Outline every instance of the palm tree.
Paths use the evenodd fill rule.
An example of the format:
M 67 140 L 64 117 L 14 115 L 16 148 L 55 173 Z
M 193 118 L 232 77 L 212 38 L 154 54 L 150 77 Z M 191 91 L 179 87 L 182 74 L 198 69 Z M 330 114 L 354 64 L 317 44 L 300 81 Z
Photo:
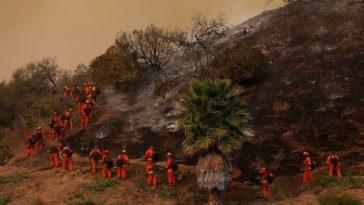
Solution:
M 209 205 L 221 204 L 220 191 L 226 188 L 230 179 L 230 165 L 227 157 L 233 152 L 239 149 L 246 138 L 243 134 L 243 122 L 247 119 L 248 115 L 245 102 L 238 97 L 242 94 L 242 89 L 234 88 L 229 80 L 218 80 L 206 79 L 192 85 L 190 92 L 184 98 L 184 119 L 182 123 L 186 131 L 186 137 L 182 144 L 185 153 L 189 155 L 198 155 L 199 159 L 197 165 L 197 184 L 201 187 L 209 190 Z

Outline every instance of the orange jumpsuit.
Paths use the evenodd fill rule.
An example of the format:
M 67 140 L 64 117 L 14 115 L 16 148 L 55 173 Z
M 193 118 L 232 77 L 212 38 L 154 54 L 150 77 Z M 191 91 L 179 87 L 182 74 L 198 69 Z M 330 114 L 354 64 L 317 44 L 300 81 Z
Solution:
M 271 197 L 272 195 L 272 187 L 269 185 L 268 180 L 268 173 L 267 169 L 263 167 L 262 169 L 261 167 L 259 174 L 260 174 L 262 179 L 261 184 L 262 192 L 264 196 L 266 196 Z
M 118 154 L 117 160 L 123 160 L 123 166 L 117 166 L 117 177 L 120 179 L 126 179 L 127 174 L 126 173 L 126 168 L 129 163 L 129 156 L 128 158 L 127 154 L 120 154 L 119 156 Z
M 71 147 L 65 146 L 62 151 L 63 162 L 62 166 L 64 171 L 65 169 L 66 171 L 67 165 L 69 169 L 72 173 L 73 169 L 72 156 L 67 156 L 67 152 L 73 153 L 73 151 L 69 148 Z
M 108 154 L 104 154 L 103 157 L 103 165 L 102 174 L 103 178 L 110 178 L 112 174 L 112 171 L 110 167 L 108 167 L 106 161 L 108 161 L 110 159 Z
M 336 165 L 336 166 L 331 163 L 331 161 L 335 156 L 338 161 L 340 159 L 336 156 L 338 155 L 330 154 L 329 154 L 326 161 L 326 164 L 330 165 L 329 174 L 329 176 L 333 176 L 334 172 L 336 171 L 338 177 L 341 178 L 342 176 L 342 175 L 339 164 Z
M 84 102 L 80 102 L 78 98 L 77 103 L 77 109 L 78 113 L 82 113 L 82 107 L 86 104 Z
M 88 84 L 84 84 L 83 89 L 84 93 L 87 95 L 88 95 L 90 91 L 90 86 L 89 88 Z
M 65 118 L 63 122 L 63 126 L 64 132 L 66 132 L 70 124 L 72 128 L 71 122 L 72 112 L 68 111 L 64 113 L 65 117 Z
M 63 91 L 63 96 L 66 97 L 71 97 L 71 93 L 69 89 L 70 88 L 65 88 Z
M 305 165 L 304 171 L 303 182 L 305 183 L 309 181 L 314 181 L 315 179 L 311 172 L 311 165 L 312 161 L 310 157 L 311 156 L 306 156 L 304 160 L 304 167 Z
M 50 149 L 50 167 L 53 168 L 54 166 L 59 167 L 60 163 L 59 165 L 59 157 L 58 148 L 56 146 L 52 146 Z
M 154 154 L 154 150 L 152 149 L 148 149 L 145 154 L 145 157 L 147 161 L 146 166 L 154 164 L 153 158 L 152 158 Z
M 92 171 L 95 175 L 97 168 L 99 158 L 98 160 L 98 158 L 94 158 L 94 154 L 95 152 L 99 154 L 98 156 L 101 156 L 99 157 L 103 156 L 103 155 L 100 149 L 96 148 L 92 149 L 92 150 L 89 155 L 89 159 L 92 159 L 91 164 L 92 162 Z
M 91 109 L 91 106 L 86 104 L 87 105 L 82 108 L 82 113 L 81 126 L 87 125 L 89 120 L 91 119 L 91 111 L 89 114 L 85 114 L 88 113 L 84 111 L 87 111 L 84 109 L 88 108 Z
M 157 184 L 157 180 L 156 175 L 153 170 L 153 165 L 155 164 L 151 163 L 153 164 L 148 164 L 146 167 L 147 172 L 148 174 L 147 185 L 150 186 L 153 184 L 153 186 L 156 186 Z
M 33 135 L 28 135 L 25 140 L 26 142 L 26 150 L 28 154 L 28 156 L 32 156 L 30 155 L 34 154 L 34 143 L 33 145 L 31 144 L 32 136 Z
M 169 186 L 173 186 L 175 183 L 175 179 L 174 172 L 172 167 L 173 161 L 173 160 L 171 157 L 167 159 L 166 166 L 165 168 L 167 169 L 167 181 Z
M 53 139 L 59 138 L 59 136 L 56 132 L 55 128 L 56 126 L 63 127 L 63 125 L 59 117 L 57 116 L 52 116 L 51 121 L 52 122 L 53 122 L 55 123 L 51 126 L 50 124 L 49 136 Z
M 37 151 L 41 150 L 41 152 L 44 148 L 44 135 L 42 131 L 37 131 L 36 134 L 39 138 L 37 140 L 35 144 L 35 147 Z

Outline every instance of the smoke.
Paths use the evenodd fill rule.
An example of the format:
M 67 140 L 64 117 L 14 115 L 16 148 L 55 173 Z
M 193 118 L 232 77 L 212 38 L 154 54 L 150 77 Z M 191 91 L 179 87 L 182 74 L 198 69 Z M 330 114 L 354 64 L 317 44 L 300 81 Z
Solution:
M 172 29 L 177 26 L 185 28 L 190 25 L 191 17 L 198 13 L 211 17 L 221 12 L 226 14 L 228 22 L 235 25 L 265 10 L 271 9 L 277 6 L 275 2 L 279 2 L 283 0 L 275 0 L 271 3 L 267 4 L 266 0 L 230 0 L 226 1 L 216 0 L 189 0 L 181 1 L 159 0 L 111 0 L 107 1 L 89 0 L 63 0 L 53 1 L 37 0 L 31 1 L 13 0 L 11 1 L 0 1 L 0 62 L 1 78 L 9 79 L 15 69 L 28 63 L 49 56 L 56 56 L 61 67 L 67 69 L 73 69 L 80 63 L 88 64 L 91 59 L 101 54 L 113 43 L 116 33 L 121 30 L 128 31 L 139 28 L 144 28 L 148 25 L 154 23 L 160 26 Z

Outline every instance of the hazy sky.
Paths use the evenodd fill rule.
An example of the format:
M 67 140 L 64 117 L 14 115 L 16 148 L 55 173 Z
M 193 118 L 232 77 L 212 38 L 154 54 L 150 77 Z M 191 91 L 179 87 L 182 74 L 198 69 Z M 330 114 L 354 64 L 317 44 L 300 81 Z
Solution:
M 80 63 L 90 64 L 91 59 L 103 53 L 113 42 L 118 31 L 130 31 L 136 28 L 142 28 L 154 22 L 159 26 L 173 28 L 177 26 L 184 28 L 188 27 L 192 16 L 199 13 L 209 16 L 214 16 L 222 11 L 225 15 L 229 24 L 235 25 L 265 10 L 275 8 L 280 5 L 281 0 L 276 0 L 268 4 L 266 0 L 0 0 L 0 80 L 9 78 L 15 69 L 30 62 L 36 61 L 44 57 L 56 57 L 59 66 L 66 69 L 73 69 Z

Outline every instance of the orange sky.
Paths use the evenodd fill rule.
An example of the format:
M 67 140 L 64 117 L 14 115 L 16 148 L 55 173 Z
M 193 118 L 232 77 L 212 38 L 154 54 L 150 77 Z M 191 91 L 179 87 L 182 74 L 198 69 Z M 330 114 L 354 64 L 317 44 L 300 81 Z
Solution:
M 143 28 L 153 22 L 160 26 L 173 28 L 177 26 L 185 28 L 189 25 L 191 17 L 197 13 L 201 13 L 207 16 L 213 16 L 222 11 L 226 16 L 228 23 L 235 25 L 263 11 L 277 7 L 281 4 L 281 0 L 276 0 L 268 4 L 266 0 L 0 0 L 0 80 L 8 79 L 16 68 L 45 57 L 56 57 L 59 66 L 66 69 L 73 69 L 80 63 L 88 64 L 91 59 L 103 53 L 113 42 L 118 31 L 128 31 L 138 28 Z

